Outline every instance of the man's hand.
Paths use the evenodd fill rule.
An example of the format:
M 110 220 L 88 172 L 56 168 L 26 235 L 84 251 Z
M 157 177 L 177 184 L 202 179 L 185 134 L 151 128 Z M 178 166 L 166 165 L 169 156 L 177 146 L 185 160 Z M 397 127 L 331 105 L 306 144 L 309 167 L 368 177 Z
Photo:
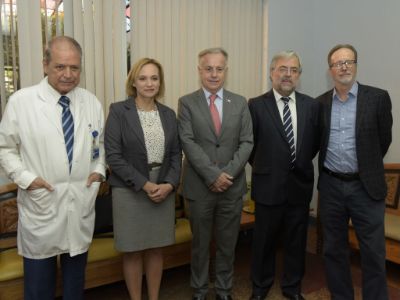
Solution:
M 233 183 L 233 177 L 230 175 L 224 172 L 222 172 L 212 185 L 209 187 L 211 191 L 216 192 L 225 192 Z
M 86 186 L 89 187 L 90 187 L 93 182 L 102 182 L 103 177 L 100 173 L 94 172 L 90 174 L 87 180 Z
M 27 190 L 33 190 L 37 189 L 44 188 L 51 192 L 52 191 L 55 189 L 47 182 L 42 178 L 40 177 L 36 177 L 28 187 Z

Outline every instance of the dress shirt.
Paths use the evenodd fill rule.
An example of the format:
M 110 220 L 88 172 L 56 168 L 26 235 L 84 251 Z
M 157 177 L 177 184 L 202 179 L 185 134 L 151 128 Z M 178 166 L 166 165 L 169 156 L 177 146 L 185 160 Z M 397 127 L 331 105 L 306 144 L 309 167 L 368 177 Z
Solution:
M 219 115 L 221 123 L 222 126 L 223 107 L 223 88 L 222 88 L 216 93 L 217 97 L 214 102 L 217 108 Z M 203 91 L 204 91 L 208 106 L 210 105 L 210 98 L 209 98 L 212 94 L 204 88 L 203 87 Z
M 295 93 L 294 91 L 288 96 L 290 99 L 288 103 L 291 116 L 293 130 L 295 147 L 297 147 L 297 119 L 296 102 Z M 283 116 L 284 102 L 281 98 L 286 96 L 284 96 L 280 95 L 274 88 L 273 91 L 277 104 L 280 115 L 282 121 L 283 123 Z
M 57 91 L 49 84 L 47 85 L 48 89 L 48 94 L 49 96 L 48 101 L 54 104 L 59 114 L 60 118 L 60 123 L 61 121 L 62 111 L 62 107 L 59 103 L 59 100 L 62 95 Z M 67 94 L 63 95 L 66 96 L 70 101 L 69 108 L 71 113 L 74 119 L 76 107 L 75 101 L 76 103 L 76 97 L 75 93 L 72 91 Z M 47 77 L 46 79 L 47 83 L 48 83 Z
M 165 149 L 165 137 L 163 128 L 158 110 L 152 111 L 146 111 L 138 110 L 138 114 L 144 135 L 144 139 L 146 148 L 148 163 L 162 163 L 163 161 Z
M 348 93 L 347 100 L 342 101 L 334 88 L 333 94 L 331 115 L 330 134 L 324 166 L 335 172 L 344 173 L 358 173 L 358 166 L 356 150 L 356 115 L 357 103 L 358 85 L 356 81 Z

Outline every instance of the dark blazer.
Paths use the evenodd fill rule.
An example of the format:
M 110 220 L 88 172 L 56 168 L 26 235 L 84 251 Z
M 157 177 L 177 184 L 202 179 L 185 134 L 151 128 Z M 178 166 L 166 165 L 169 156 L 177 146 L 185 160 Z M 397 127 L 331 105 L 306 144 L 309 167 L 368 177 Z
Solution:
M 384 171 L 383 158 L 387 151 L 392 141 L 392 135 L 391 131 L 393 122 L 391 111 L 391 100 L 387 91 L 373 87 L 359 84 L 357 100 L 356 121 L 356 150 L 360 179 L 371 198 L 377 200 L 381 200 L 386 197 L 387 189 L 384 176 Z M 322 104 L 321 111 L 321 129 L 322 133 L 319 160 L 319 167 L 320 173 L 324 163 L 330 134 L 331 112 L 332 105 L 333 89 L 316 98 Z
M 225 172 L 234 177 L 233 185 L 222 195 L 226 197 L 237 199 L 246 193 L 247 188 L 245 174 L 245 166 L 253 146 L 253 139 L 251 119 L 245 98 L 223 89 L 223 115 L 220 136 L 216 135 L 204 91 L 200 89 L 179 99 L 178 120 L 179 134 L 185 156 L 183 167 L 183 195 L 191 200 L 203 199 L 210 191 L 209 186 L 217 179 L 221 172 Z
M 144 135 L 137 111 L 135 103 L 133 98 L 128 98 L 127 100 L 111 104 L 108 118 L 106 123 L 105 132 L 105 144 L 106 160 L 111 170 L 109 181 L 112 186 L 125 187 L 130 187 L 138 192 L 149 179 L 149 172 L 147 155 L 147 151 L 145 146 Z M 157 183 L 161 183 L 166 182 L 172 184 L 175 188 L 179 185 L 182 156 L 177 129 L 176 115 L 174 111 L 166 106 L 157 102 L 157 106 L 164 132 L 165 138 L 165 152 Z
M 273 91 L 271 90 L 261 96 L 249 100 L 249 107 L 253 123 L 254 147 L 249 162 L 252 166 L 252 187 L 251 191 L 252 197 L 256 202 L 267 205 L 282 204 L 288 201 L 308 204 L 312 197 L 314 177 L 314 170 L 312 160 L 318 151 L 319 141 L 318 119 L 319 115 L 319 103 L 309 96 L 296 92 L 297 132 L 296 159 L 294 169 L 290 170 L 290 155 L 289 146 Z

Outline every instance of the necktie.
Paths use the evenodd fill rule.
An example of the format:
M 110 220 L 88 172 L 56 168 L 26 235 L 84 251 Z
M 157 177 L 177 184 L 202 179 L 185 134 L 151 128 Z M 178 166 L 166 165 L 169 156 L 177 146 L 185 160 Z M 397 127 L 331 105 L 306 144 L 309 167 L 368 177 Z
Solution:
M 73 155 L 74 132 L 74 124 L 72 115 L 69 107 L 70 103 L 70 99 L 69 98 L 65 96 L 61 96 L 58 102 L 62 107 L 62 126 L 63 130 L 66 149 L 67 154 L 69 163 L 69 172 L 71 172 Z
M 219 135 L 221 127 L 221 122 L 219 114 L 217 108 L 215 104 L 215 101 L 217 97 L 217 95 L 213 94 L 214 95 L 210 95 L 209 100 L 210 98 L 210 105 L 209 105 L 211 116 L 213 121 L 216 134 Z
M 283 97 L 280 99 L 282 99 L 284 103 L 283 114 L 283 121 L 284 129 L 286 134 L 290 149 L 290 150 L 291 159 L 290 164 L 292 170 L 294 167 L 294 163 L 296 159 L 296 153 L 294 135 L 292 122 L 291 113 L 289 107 L 289 102 L 290 98 L 288 97 Z

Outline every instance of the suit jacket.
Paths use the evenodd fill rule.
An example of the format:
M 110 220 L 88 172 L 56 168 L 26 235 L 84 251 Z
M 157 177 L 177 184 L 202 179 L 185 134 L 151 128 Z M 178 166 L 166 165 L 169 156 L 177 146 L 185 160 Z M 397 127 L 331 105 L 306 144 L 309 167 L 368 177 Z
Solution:
M 383 158 L 387 151 L 392 141 L 392 135 L 391 131 L 392 127 L 391 100 L 387 91 L 373 87 L 359 84 L 357 99 L 356 124 L 356 152 L 360 179 L 371 198 L 378 200 L 385 199 L 387 190 L 384 174 Z M 322 139 L 319 160 L 319 170 L 321 172 L 326 155 L 330 134 L 331 114 L 333 89 L 316 98 L 322 104 L 321 123 Z
M 101 104 L 94 95 L 86 90 L 77 87 L 66 95 L 71 99 L 71 107 L 74 123 L 74 136 L 72 168 L 70 173 L 61 120 L 61 107 L 57 102 L 61 95 L 49 85 L 46 77 L 37 85 L 19 90 L 11 96 L 2 119 L 0 127 L 0 163 L 6 173 L 18 186 L 18 206 L 19 216 L 17 242 L 19 254 L 29 258 L 40 259 L 68 252 L 73 256 L 87 251 L 93 236 L 95 214 L 94 205 L 100 183 L 95 181 L 90 187 L 86 187 L 87 178 L 93 171 L 105 175 L 105 167 L 103 141 L 104 116 Z M 38 175 L 55 188 L 52 192 L 43 188 L 28 190 L 26 189 Z M 99 147 L 99 157 L 92 159 L 92 146 L 95 142 Z M 97 137 L 93 138 L 94 131 L 98 133 Z
M 129 187 L 137 191 L 141 190 L 144 185 L 149 179 L 149 173 L 147 153 L 143 131 L 137 111 L 134 99 L 131 97 L 124 101 L 111 104 L 105 130 L 105 140 L 106 160 L 111 169 L 111 173 L 109 181 L 112 186 L 125 187 Z M 165 138 L 164 158 L 161 166 L 157 183 L 161 183 L 166 182 L 171 184 L 176 188 L 179 183 L 182 157 L 177 128 L 176 116 L 174 111 L 161 103 L 157 103 L 157 107 L 160 117 L 164 132 Z
M 249 161 L 252 166 L 252 198 L 258 203 L 269 205 L 283 204 L 288 201 L 308 204 L 312 196 L 314 177 L 314 170 L 312 160 L 318 151 L 319 141 L 318 127 L 319 107 L 318 102 L 306 95 L 296 92 L 297 132 L 296 159 L 294 169 L 290 170 L 290 151 L 289 146 L 273 91 L 271 90 L 256 98 L 249 100 L 249 107 L 253 123 L 254 141 L 254 147 Z
M 253 146 L 253 139 L 251 119 L 245 98 L 223 89 L 223 115 L 220 136 L 216 135 L 204 91 L 200 89 L 179 99 L 178 122 L 179 134 L 185 156 L 183 168 L 183 193 L 185 197 L 195 200 L 201 199 L 211 192 L 209 187 L 223 171 L 234 177 L 233 185 L 223 194 L 228 197 L 235 198 L 240 197 L 246 193 L 246 181 L 244 169 Z

